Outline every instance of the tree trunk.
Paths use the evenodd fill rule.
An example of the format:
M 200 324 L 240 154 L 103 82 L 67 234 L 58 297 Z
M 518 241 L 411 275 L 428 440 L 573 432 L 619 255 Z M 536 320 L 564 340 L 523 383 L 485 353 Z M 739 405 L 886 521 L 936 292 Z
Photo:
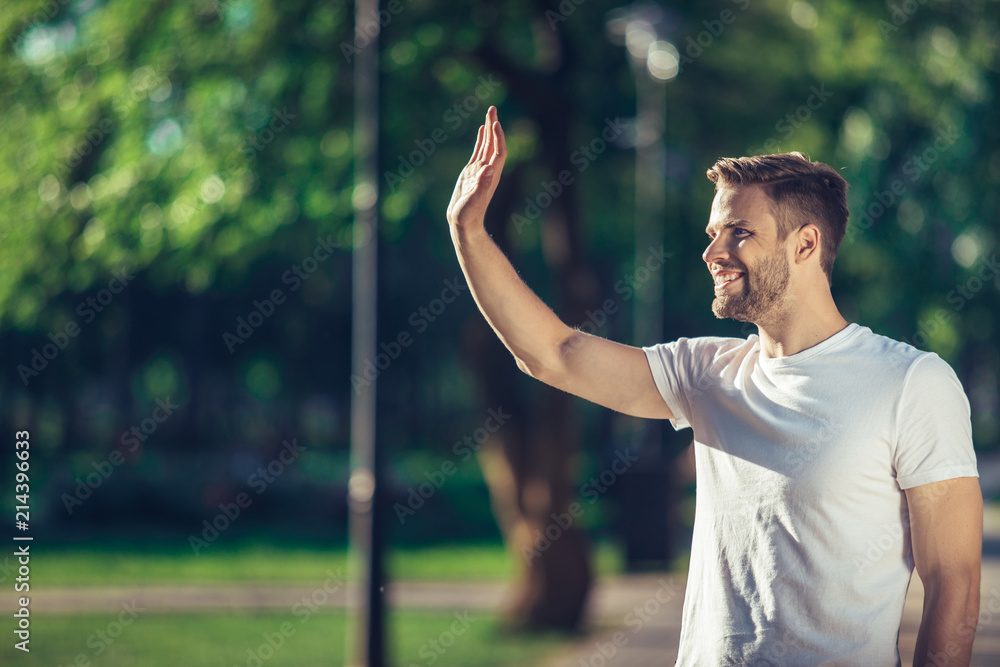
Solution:
M 515 363 L 484 322 L 475 322 L 467 330 L 466 346 L 489 405 L 511 414 L 510 421 L 494 434 L 479 451 L 479 458 L 490 492 L 492 506 L 511 556 L 517 564 L 515 586 L 504 613 L 506 626 L 527 630 L 574 630 L 579 626 L 592 579 L 589 551 L 585 536 L 570 511 L 570 505 L 574 500 L 574 467 L 578 438 L 570 411 L 571 396 L 547 387 L 541 389 L 541 399 L 530 403 L 517 396 L 518 372 Z
M 526 630 L 576 630 L 581 623 L 592 580 L 590 552 L 586 536 L 570 508 L 576 499 L 576 462 L 580 438 L 572 415 L 572 396 L 550 387 L 525 385 L 513 359 L 479 315 L 465 331 L 465 348 L 489 407 L 501 406 L 513 416 L 478 452 L 493 508 L 511 555 L 517 563 L 517 579 L 504 615 L 509 627 Z M 489 70 L 497 72 L 540 129 L 541 155 L 551 183 L 564 169 L 575 175 L 579 172 L 570 162 L 569 128 L 573 126 L 570 110 L 574 108 L 565 76 L 573 59 L 563 41 L 561 66 L 549 73 L 520 71 L 489 44 L 475 54 Z M 597 282 L 584 261 L 581 234 L 582 219 L 575 199 L 575 178 L 533 224 L 538 224 L 546 266 L 558 287 L 558 314 L 570 325 L 581 323 L 586 309 L 596 301 Z M 524 214 L 524 198 L 538 196 L 536 182 L 523 189 L 520 166 L 511 164 L 494 197 L 487 222 L 500 248 L 509 256 L 508 236 L 518 232 L 511 223 L 512 214 Z

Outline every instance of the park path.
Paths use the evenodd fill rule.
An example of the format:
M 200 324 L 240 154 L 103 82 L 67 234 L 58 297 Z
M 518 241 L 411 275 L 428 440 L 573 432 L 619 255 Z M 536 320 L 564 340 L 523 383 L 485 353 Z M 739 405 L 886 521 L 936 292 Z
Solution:
M 600 580 L 593 591 L 588 610 L 590 633 L 542 667 L 647 667 L 673 665 L 676 658 L 685 577 L 674 574 L 645 574 L 610 577 Z M 146 611 L 181 612 L 224 610 L 290 610 L 297 603 L 317 607 L 334 608 L 347 606 L 347 593 L 339 580 L 332 579 L 312 585 L 273 585 L 247 584 L 93 587 L 67 587 L 32 591 L 31 609 L 34 614 L 46 614 L 120 611 L 122 603 L 133 603 Z M 984 520 L 984 546 L 981 612 L 972 665 L 976 667 L 997 667 L 1000 663 L 1000 504 L 987 505 Z M 503 603 L 506 590 L 501 582 L 411 582 L 394 582 L 389 589 L 389 604 L 405 608 L 447 610 L 497 610 Z M 912 652 L 920 619 L 923 591 L 918 578 L 914 577 L 907 595 L 900 635 L 900 650 L 904 666 L 912 664 Z M 12 596 L 0 596 L 0 614 L 14 611 L 16 602 Z

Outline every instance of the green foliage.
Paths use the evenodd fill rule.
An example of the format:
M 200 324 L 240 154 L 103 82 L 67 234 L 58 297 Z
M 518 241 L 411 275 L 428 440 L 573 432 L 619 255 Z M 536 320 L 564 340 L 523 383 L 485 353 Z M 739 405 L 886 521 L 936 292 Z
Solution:
M 174 426 L 203 437 L 192 449 L 277 441 L 277 431 L 314 432 L 321 413 L 323 447 L 346 448 L 346 414 L 351 395 L 348 363 L 353 131 L 352 49 L 371 48 L 355 37 L 351 3 L 341 0 L 192 0 L 184 2 L 7 2 L 0 23 L 0 201 L 0 335 L 8 344 L 0 390 L 7 420 L 32 417 L 55 458 L 75 448 L 94 460 L 164 392 L 203 401 L 150 442 L 149 452 L 180 447 Z M 674 255 L 665 269 L 665 336 L 749 333 L 745 327 L 711 318 L 711 285 L 699 256 L 713 187 L 701 174 L 718 156 L 798 149 L 841 170 L 850 183 L 851 233 L 834 268 L 834 294 L 847 318 L 940 354 L 957 368 L 971 399 L 977 447 L 994 447 L 1000 438 L 998 410 L 1000 279 L 991 267 L 997 253 L 1000 163 L 997 111 L 1000 23 L 996 2 L 717 0 L 666 5 L 681 62 L 678 76 L 666 83 L 665 248 Z M 381 436 L 395 448 L 445 450 L 476 424 L 477 399 L 459 344 L 474 307 L 464 297 L 418 334 L 411 318 L 459 274 L 442 215 L 487 105 L 498 105 L 512 151 L 503 184 L 520 203 L 553 178 L 545 141 L 550 116 L 570 129 L 571 147 L 596 138 L 607 120 L 635 114 L 634 77 L 624 51 L 606 38 L 605 20 L 616 2 L 589 0 L 563 16 L 558 4 L 520 0 L 472 6 L 411 0 L 385 22 L 381 36 L 381 188 L 380 339 L 413 333 L 415 344 L 380 377 Z M 613 287 L 633 265 L 634 155 L 627 143 L 613 145 L 575 176 L 587 260 L 597 271 L 601 298 L 617 298 Z M 138 276 L 127 292 L 26 390 L 14 368 L 75 317 L 78 303 L 98 293 L 123 266 Z M 550 210 L 520 234 L 507 230 L 515 265 L 545 297 L 554 292 L 542 242 Z M 230 355 L 219 337 L 275 287 L 285 287 L 288 302 Z M 321 237 L 340 247 L 294 295 L 281 280 L 284 271 L 312 253 Z M 557 86 L 563 102 L 549 117 L 528 102 L 537 86 Z M 603 333 L 630 342 L 631 300 Z M 117 394 L 73 408 L 97 384 Z
M 61 6 L 52 20 L 35 23 L 36 3 L 20 3 L 8 10 L 9 21 L 0 66 L 6 80 L 20 83 L 4 90 L 0 190 L 10 211 L 19 211 L 4 222 L 4 278 L 0 283 L 0 316 L 7 325 L 29 330 L 38 325 L 49 299 L 64 291 L 83 292 L 121 265 L 148 272 L 153 284 L 182 286 L 196 294 L 216 283 L 238 283 L 260 254 L 306 249 L 318 232 L 341 234 L 349 215 L 350 197 L 339 191 L 349 179 L 349 154 L 340 140 L 319 141 L 334 127 L 350 124 L 350 69 L 335 54 L 332 34 L 345 32 L 348 15 L 339 3 L 300 4 L 182 2 L 152 4 L 122 0 Z

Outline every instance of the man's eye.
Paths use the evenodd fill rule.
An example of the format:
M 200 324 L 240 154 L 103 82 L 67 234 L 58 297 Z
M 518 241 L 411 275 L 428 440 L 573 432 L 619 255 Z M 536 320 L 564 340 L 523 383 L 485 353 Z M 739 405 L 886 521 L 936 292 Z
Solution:
M 748 230 L 741 228 L 734 228 L 734 235 L 742 238 L 750 235 L 750 232 Z

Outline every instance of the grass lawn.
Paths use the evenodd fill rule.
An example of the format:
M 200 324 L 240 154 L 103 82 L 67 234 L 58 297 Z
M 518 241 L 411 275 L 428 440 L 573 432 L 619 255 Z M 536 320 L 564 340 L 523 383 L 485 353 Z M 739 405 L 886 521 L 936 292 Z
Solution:
M 289 610 L 188 613 L 143 612 L 118 635 L 119 612 L 42 615 L 32 616 L 31 654 L 13 649 L 13 640 L 0 644 L 0 665 L 28 665 L 98 667 L 250 667 L 342 665 L 344 661 L 347 615 L 338 609 L 310 612 L 300 607 L 298 616 Z M 312 583 L 326 578 L 327 570 L 347 567 L 346 550 L 259 540 L 236 545 L 214 545 L 196 557 L 190 550 L 149 545 L 110 544 L 57 547 L 38 544 L 32 558 L 32 587 L 224 583 Z M 494 613 L 472 612 L 465 632 L 452 634 L 457 619 L 451 612 L 390 609 L 388 631 L 390 664 L 399 667 L 516 667 L 536 665 L 566 648 L 572 637 L 553 635 L 529 638 L 502 634 Z M 504 581 L 513 575 L 514 562 L 501 544 L 462 544 L 391 550 L 388 557 L 389 575 L 394 580 Z M 595 547 L 596 570 L 605 575 L 622 571 L 622 552 L 614 545 L 602 544 Z M 265 637 L 281 646 L 272 650 Z
M 190 550 L 140 550 L 124 545 L 111 548 L 83 547 L 47 549 L 42 544 L 32 549 L 32 583 L 42 587 L 82 585 L 128 585 L 137 584 L 245 582 L 252 583 L 275 583 L 312 582 L 326 578 L 326 570 L 346 569 L 347 553 L 343 548 L 323 550 L 315 547 L 291 547 L 252 541 L 242 545 L 206 549 L 196 557 Z M 514 563 L 501 544 L 468 545 L 459 544 L 390 551 L 387 564 L 390 578 L 400 580 L 507 580 L 513 575 Z M 610 544 L 598 544 L 594 553 L 597 573 L 606 575 L 622 571 L 622 556 L 618 547 Z
M 0 643 L 0 664 L 9 665 L 124 667 L 267 667 L 286 666 L 303 667 L 341 665 L 345 662 L 346 614 L 326 611 L 297 617 L 289 612 L 186 614 L 141 613 L 118 634 L 117 614 L 60 615 L 34 618 L 30 655 L 13 648 L 11 640 Z M 478 613 L 467 616 L 465 623 L 458 623 L 453 613 L 397 611 L 390 616 L 388 632 L 390 640 L 389 664 L 405 667 L 438 666 L 489 667 L 537 665 L 566 646 L 570 638 L 554 635 L 531 638 L 505 636 L 498 631 L 495 617 Z

